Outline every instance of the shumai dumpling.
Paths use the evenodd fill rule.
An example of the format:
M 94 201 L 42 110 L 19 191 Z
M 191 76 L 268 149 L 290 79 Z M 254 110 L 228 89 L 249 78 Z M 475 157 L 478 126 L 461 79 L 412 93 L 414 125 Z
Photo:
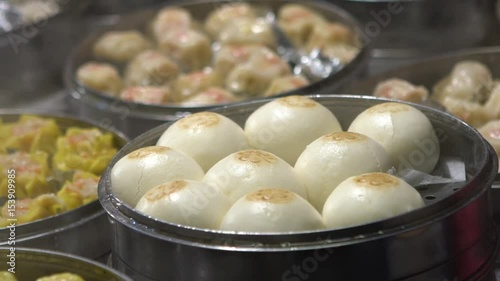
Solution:
M 1 175 L 0 182 L 0 197 L 8 195 L 9 185 L 9 175 L 15 175 L 15 184 L 16 198 L 31 198 L 52 191 L 52 189 L 47 181 L 49 174 L 48 154 L 44 152 L 39 151 L 34 153 L 18 152 L 12 154 L 0 155 L 0 171 Z
M 292 42 L 298 47 L 303 47 L 306 43 L 315 25 L 319 23 L 323 23 L 327 21 L 323 17 L 305 6 L 299 4 L 292 3 L 286 4 L 281 7 L 278 13 L 279 26 L 285 33 Z
M 200 92 L 184 101 L 182 104 L 186 106 L 200 106 L 205 105 L 222 104 L 227 103 L 234 102 L 238 100 L 232 93 L 224 89 L 217 87 L 212 87 Z
M 444 99 L 448 98 L 463 100 L 468 102 L 481 103 L 485 102 L 489 96 L 493 81 L 491 72 L 485 65 L 477 61 L 461 61 L 455 65 L 451 73 L 434 86 L 432 97 L 438 102 L 443 103 Z
M 79 128 L 69 128 L 65 136 L 61 137 L 57 140 L 57 151 L 53 158 L 53 165 L 56 170 L 63 172 L 80 170 L 100 175 L 104 170 L 117 151 L 113 143 L 113 135 L 109 133 L 104 133 L 96 128 L 83 129 Z
M 256 19 L 240 18 L 235 19 L 220 32 L 217 40 L 223 44 L 257 44 L 264 45 L 270 48 L 274 48 L 276 45 L 276 38 L 271 26 L 267 21 L 261 18 Z
M 15 209 L 11 209 L 12 205 L 9 205 L 9 201 L 7 201 L 2 208 L 0 219 L 0 227 L 4 227 L 9 223 L 8 219 L 17 219 L 17 224 L 21 224 L 30 222 L 51 216 L 67 211 L 65 203 L 52 193 L 39 195 L 35 198 L 16 199 L 15 205 Z
M 253 19 L 257 17 L 255 9 L 247 3 L 239 2 L 235 2 L 222 5 L 213 11 L 209 14 L 205 23 L 205 28 L 210 35 L 214 38 L 217 38 L 219 34 L 228 24 L 232 24 L 235 19 L 239 19 L 244 18 Z
M 271 84 L 264 94 L 267 97 L 290 91 L 307 86 L 310 82 L 307 78 L 301 75 L 290 75 L 288 76 L 280 77 L 273 80 Z
M 172 100 L 177 102 L 181 102 L 189 99 L 201 92 L 206 90 L 212 87 L 222 86 L 223 82 L 221 77 L 215 72 L 210 68 L 206 68 L 201 71 L 198 71 L 182 75 L 173 83 L 173 87 Z
M 77 71 L 77 79 L 79 83 L 91 89 L 111 96 L 115 96 L 119 93 L 123 86 L 123 82 L 117 69 L 113 66 L 111 64 L 95 62 L 90 61 L 79 67 Z
M 212 52 L 210 39 L 204 34 L 193 29 L 187 29 L 183 30 L 177 30 L 163 34 L 159 39 L 159 49 L 172 57 L 186 70 L 198 70 L 203 68 L 210 64 Z
M 152 23 L 153 34 L 158 42 L 164 35 L 164 34 L 178 30 L 182 30 L 190 28 L 193 24 L 193 20 L 191 14 L 185 9 L 177 7 L 167 7 L 160 10 L 155 18 Z
M 94 46 L 93 51 L 95 57 L 119 63 L 125 63 L 132 59 L 139 53 L 151 47 L 151 44 L 147 38 L 141 33 L 135 30 L 129 30 L 125 31 L 111 31 L 104 34 L 98 39 Z
M 230 44 L 228 45 L 224 45 L 215 53 L 214 60 L 214 68 L 217 73 L 222 77 L 226 77 L 236 66 L 246 63 L 254 52 L 262 52 L 266 47 L 260 45 L 238 44 Z
M 246 94 L 250 96 L 263 96 L 273 79 L 291 74 L 291 69 L 289 65 L 285 60 L 269 49 L 265 49 L 253 53 L 247 62 L 234 68 L 231 72 L 226 80 L 226 88 L 236 94 Z
M 335 23 L 323 23 L 315 25 L 309 38 L 306 47 L 309 52 L 314 49 L 318 49 L 322 50 L 328 46 L 339 44 L 355 45 L 355 36 L 353 31 L 349 29 L 349 27 L 343 24 L 334 22 Z
M 49 153 L 53 153 L 55 150 L 55 142 L 61 133 L 58 125 L 54 119 L 37 117 L 38 116 L 24 115 L 16 122 L 7 124 L 0 126 L 0 147 L 2 147 L 6 150 L 12 149 L 13 150 L 19 150 L 27 152 L 43 151 Z
M 175 62 L 168 57 L 158 51 L 152 50 L 149 50 L 142 52 L 133 59 L 127 67 L 125 73 L 125 81 L 128 86 L 160 86 L 174 79 L 179 74 L 179 69 Z
M 374 91 L 374 96 L 405 101 L 409 102 L 420 103 L 424 101 L 428 98 L 429 94 L 427 89 L 423 86 L 416 86 L 405 80 L 397 78 L 392 78 L 378 83 Z
M 76 171 L 73 176 L 72 181 L 67 181 L 63 186 L 57 193 L 57 197 L 64 201 L 66 205 L 68 210 L 70 210 L 91 202 L 97 199 L 97 186 L 99 181 L 99 177 L 93 174 L 81 171 Z
M 170 100 L 171 92 L 170 88 L 165 86 L 164 87 L 144 86 L 135 86 L 126 88 L 120 95 L 120 98 L 125 101 L 147 104 L 154 104 L 158 105 L 167 103 Z

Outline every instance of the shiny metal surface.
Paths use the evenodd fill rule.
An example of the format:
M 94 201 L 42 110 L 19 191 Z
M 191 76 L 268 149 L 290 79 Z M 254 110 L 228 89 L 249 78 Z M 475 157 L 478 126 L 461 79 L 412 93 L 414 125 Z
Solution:
M 73 52 L 67 62 L 64 73 L 65 85 L 71 98 L 70 103 L 72 108 L 76 113 L 103 123 L 110 124 L 131 136 L 136 136 L 150 129 L 183 116 L 189 113 L 203 111 L 214 108 L 221 105 L 193 107 L 146 105 L 126 102 L 104 95 L 83 87 L 76 83 L 74 76 L 76 69 L 91 58 L 91 48 L 96 39 L 107 30 L 121 30 L 143 28 L 151 20 L 158 10 L 158 8 L 129 14 L 118 19 L 116 23 L 84 40 Z M 361 74 L 365 68 L 369 54 L 368 46 L 364 46 L 356 58 L 333 76 L 296 90 L 284 93 L 278 96 L 294 94 L 328 94 L 339 90 L 356 77 Z M 341 22 L 355 30 L 359 30 L 359 23 L 346 12 L 333 5 L 319 1 L 309 1 L 300 3 L 309 6 L 324 15 L 327 19 Z M 198 1 L 184 2 L 178 5 L 190 10 L 195 18 L 203 19 L 218 5 L 227 1 Z M 276 10 L 281 5 L 292 2 L 300 2 L 293 0 L 275 0 L 269 1 L 255 0 L 249 2 Z
M 494 27 L 497 20 L 495 10 L 496 0 L 404 0 L 400 1 L 386 0 L 328 0 L 328 2 L 334 3 L 344 8 L 362 22 L 365 40 L 373 44 L 375 57 L 413 56 L 427 53 L 448 51 L 477 46 L 481 44 L 487 35 Z
M 67 0 L 65 1 L 57 1 L 60 7 L 60 12 L 52 17 L 20 26 L 7 33 L 0 33 L 0 54 L 2 67 L 0 67 L 0 106 L 13 103 L 10 99 L 20 99 L 26 101 L 41 94 L 39 89 L 55 90 L 53 81 L 60 81 L 60 73 L 63 68 L 64 62 L 72 47 L 79 37 L 76 21 L 87 5 L 89 0 Z M 37 12 L 37 16 L 41 17 L 46 12 L 42 9 Z
M 418 106 L 432 122 L 435 129 L 442 132 L 441 157 L 457 157 L 465 162 L 468 182 L 448 191 L 447 195 L 433 200 L 426 200 L 426 207 L 391 219 L 346 229 L 329 231 L 316 231 L 273 235 L 243 234 L 195 229 L 162 222 L 140 215 L 114 197 L 111 190 L 109 172 L 118 159 L 139 147 L 154 144 L 169 124 L 154 129 L 142 135 L 125 146 L 114 159 L 101 179 L 99 187 L 99 199 L 112 220 L 113 242 L 113 266 L 130 274 L 137 280 L 289 280 L 334 280 L 353 281 L 404 280 L 419 281 L 466 280 L 495 259 L 498 243 L 496 229 L 492 217 L 489 191 L 497 171 L 498 165 L 494 152 L 475 130 L 452 116 L 430 108 Z M 384 100 L 369 97 L 349 96 L 314 96 L 315 99 L 334 112 L 344 128 L 363 110 Z M 265 101 L 255 101 L 242 105 L 225 107 L 217 111 L 240 124 Z M 437 188 L 443 191 L 447 187 L 429 186 L 428 189 Z
M 113 269 L 93 261 L 76 256 L 58 252 L 35 249 L 23 248 L 15 248 L 16 278 L 20 281 L 34 280 L 41 277 L 53 274 L 67 272 L 77 274 L 87 281 L 131 281 L 133 280 Z M 0 247 L 0 256 L 5 257 L 11 253 L 9 247 Z M 6 271 L 10 266 L 5 262 L 0 263 L 0 271 Z
M 59 251 L 73 254 L 93 259 L 97 259 L 106 254 L 110 251 L 111 239 L 109 223 L 103 209 L 97 200 L 70 211 L 59 214 L 55 216 L 16 226 L 16 246 L 35 248 Z M 98 125 L 90 121 L 77 119 L 72 117 L 58 115 L 36 114 L 43 117 L 55 119 L 61 128 L 65 129 L 69 127 L 76 126 L 84 128 L 89 127 L 97 127 L 104 131 L 113 133 L 116 147 L 123 147 L 129 139 L 121 133 Z M 20 114 L 13 111 L 0 110 L 0 118 L 5 122 L 12 122 L 19 120 Z M 9 245 L 8 238 L 11 231 L 7 228 L 0 228 L 0 247 Z M 37 113 L 22 113 L 25 114 L 35 114 Z

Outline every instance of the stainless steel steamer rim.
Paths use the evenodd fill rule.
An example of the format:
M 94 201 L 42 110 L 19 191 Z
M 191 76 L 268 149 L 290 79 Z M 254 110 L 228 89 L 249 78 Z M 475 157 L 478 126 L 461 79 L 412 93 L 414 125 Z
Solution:
M 479 166 L 480 172 L 470 178 L 465 185 L 455 192 L 437 202 L 429 204 L 424 208 L 390 219 L 369 224 L 350 228 L 330 231 L 314 231 L 288 234 L 284 233 L 274 234 L 236 233 L 199 229 L 166 223 L 141 215 L 112 195 L 109 172 L 118 159 L 139 147 L 152 144 L 170 124 L 166 124 L 142 135 L 123 148 L 111 162 L 101 180 L 99 186 L 99 197 L 103 206 L 113 219 L 149 236 L 179 243 L 194 245 L 198 247 L 232 250 L 238 246 L 238 250 L 251 251 L 283 251 L 321 248 L 327 246 L 366 242 L 386 237 L 411 230 L 440 219 L 460 209 L 487 191 L 493 182 L 493 172 L 498 165 L 492 149 L 485 141 L 480 141 L 480 161 Z M 344 96 L 310 96 L 319 102 L 327 106 L 336 103 L 345 106 L 358 102 L 364 102 L 364 105 L 373 105 L 387 100 L 370 97 Z M 446 118 L 446 122 L 455 126 L 480 140 L 479 135 L 476 130 L 451 115 L 423 106 L 411 104 L 430 116 L 433 122 L 437 122 L 435 118 Z M 266 101 L 253 101 L 243 105 L 228 106 L 216 111 L 223 114 L 231 110 L 240 115 L 255 109 Z
M 45 275 L 67 272 L 78 274 L 88 281 L 132 281 L 132 279 L 113 269 L 97 262 L 73 255 L 65 253 L 31 248 L 16 247 L 14 252 L 16 259 L 16 277 L 21 278 L 18 280 L 33 280 Z M 10 247 L 0 247 L 0 254 L 5 257 L 11 253 Z M 5 270 L 9 268 L 7 263 L 3 263 L 0 267 L 0 271 Z
M 417 60 L 413 63 L 409 63 L 359 81 L 350 85 L 350 87 L 343 92 L 353 94 L 371 95 L 378 82 L 391 78 L 399 78 L 407 80 L 413 84 L 426 86 L 430 90 L 440 80 L 450 73 L 454 65 L 460 61 L 465 60 L 476 60 L 484 64 L 489 68 L 493 75 L 500 77 L 500 46 L 494 46 L 492 47 L 484 47 L 468 49 L 450 52 L 445 54 L 439 54 Z
M 219 107 L 238 103 L 221 104 L 205 106 L 148 105 L 123 101 L 89 89 L 79 84 L 75 78 L 75 71 L 81 64 L 91 58 L 91 47 L 98 37 L 106 31 L 115 30 L 137 29 L 137 25 L 144 29 L 145 22 L 153 17 L 160 8 L 175 5 L 173 4 L 164 4 L 139 12 L 125 15 L 111 26 L 86 38 L 73 50 L 66 63 L 64 74 L 64 81 L 67 91 L 75 106 L 98 108 L 103 111 L 98 117 L 107 118 L 114 113 L 120 115 L 124 114 L 112 108 L 126 108 L 127 116 L 143 119 L 162 121 L 172 121 L 189 113 L 208 110 Z M 358 55 L 340 71 L 327 78 L 299 89 L 280 94 L 276 96 L 295 95 L 303 95 L 339 89 L 346 86 L 354 76 L 359 75 L 366 65 L 370 50 L 368 45 L 363 45 Z M 257 0 L 251 0 L 247 3 L 269 7 L 275 10 L 282 5 L 288 3 L 299 3 L 310 7 L 331 20 L 336 20 L 348 25 L 358 36 L 361 25 L 358 21 L 340 7 L 323 1 L 305 2 L 294 0 L 275 0 L 271 1 Z M 215 4 L 229 3 L 229 1 L 195 0 L 187 2 L 179 2 L 177 6 L 183 7 L 191 11 L 195 18 L 204 18 L 213 8 Z M 263 100 L 266 98 L 258 98 L 254 100 Z M 96 118 L 90 115 L 89 117 Z
M 34 247 L 44 249 L 61 251 L 75 254 L 91 258 L 98 258 L 106 254 L 110 251 L 110 239 L 109 235 L 101 234 L 97 234 L 100 230 L 110 229 L 106 218 L 105 211 L 97 200 L 71 210 L 56 215 L 20 225 L 16 225 L 16 244 L 22 247 Z M 95 127 L 105 132 L 113 134 L 116 147 L 123 147 L 129 139 L 122 133 L 110 128 L 106 128 L 89 120 L 73 117 L 61 114 L 52 114 L 33 112 L 22 112 L 18 110 L 0 110 L 0 118 L 5 122 L 10 122 L 17 121 L 21 115 L 34 115 L 45 118 L 50 118 L 55 119 L 59 126 L 65 129 L 72 126 L 83 127 Z M 8 239 L 10 232 L 8 228 L 0 228 L 0 247 L 8 245 Z M 83 239 L 87 243 L 78 243 Z

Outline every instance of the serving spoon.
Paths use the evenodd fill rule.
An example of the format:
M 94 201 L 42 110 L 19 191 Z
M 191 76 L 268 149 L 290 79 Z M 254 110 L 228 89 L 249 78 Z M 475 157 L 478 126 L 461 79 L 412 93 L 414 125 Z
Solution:
M 274 12 L 269 9 L 264 9 L 261 13 L 266 22 L 269 23 L 276 37 L 278 45 L 277 52 L 280 56 L 292 66 L 293 73 L 297 75 L 301 74 L 308 78 L 313 82 L 316 82 L 325 78 L 341 70 L 345 66 L 338 58 L 330 58 L 323 55 L 319 49 L 314 49 L 309 53 L 298 50 L 293 45 L 289 38 L 283 31 L 277 22 L 276 15 Z

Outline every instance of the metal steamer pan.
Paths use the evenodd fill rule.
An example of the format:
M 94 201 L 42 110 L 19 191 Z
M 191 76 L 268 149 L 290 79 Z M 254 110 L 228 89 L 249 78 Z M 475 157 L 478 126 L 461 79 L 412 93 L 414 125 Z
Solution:
M 51 17 L 27 24 L 21 25 L 6 33 L 0 31 L 0 54 L 2 66 L 0 70 L 0 107 L 6 107 L 23 102 L 29 102 L 43 94 L 49 93 L 58 90 L 61 85 L 60 73 L 63 69 L 64 63 L 79 35 L 76 19 L 81 14 L 90 0 L 55 0 L 59 7 L 60 12 Z M 42 16 L 48 12 L 40 8 L 35 15 Z
M 342 7 L 359 19 L 363 24 L 363 32 L 365 41 L 372 43 L 375 57 L 391 57 L 420 55 L 445 51 L 454 50 L 477 46 L 484 41 L 491 31 L 495 28 L 497 21 L 495 13 L 495 0 L 403 0 L 399 1 L 391 0 L 328 0 L 328 2 L 334 3 Z
M 9 255 L 15 254 L 15 275 L 17 279 L 21 281 L 28 280 L 32 280 L 49 275 L 67 272 L 77 274 L 87 281 L 133 281 L 130 278 L 114 270 L 103 265 L 77 256 L 56 252 L 36 249 L 22 248 L 15 248 L 14 252 L 8 247 L 0 247 L 0 255 L 6 258 L 7 262 L 0 263 L 0 271 L 7 271 L 10 267 L 9 263 L 10 259 Z
M 372 93 L 379 82 L 392 78 L 399 78 L 407 80 L 416 85 L 422 85 L 431 90 L 434 85 L 450 73 L 456 63 L 466 60 L 476 60 L 486 65 L 490 70 L 494 77 L 500 77 L 500 47 L 484 47 L 465 50 L 450 53 L 443 55 L 438 55 L 416 62 L 407 64 L 394 69 L 368 78 L 352 84 L 351 88 L 345 91 L 351 93 Z
M 113 239 L 112 250 L 113 266 L 130 275 L 136 280 L 198 280 L 202 281 L 225 280 L 314 280 L 371 281 L 404 280 L 413 281 L 480 280 L 490 274 L 496 256 L 498 244 L 496 228 L 492 216 L 489 191 L 496 174 L 498 165 L 494 151 L 474 129 L 452 116 L 434 109 L 413 104 L 430 119 L 441 141 L 441 157 L 454 157 L 464 160 L 468 182 L 445 186 L 439 185 L 428 186 L 418 189 L 427 202 L 424 208 L 393 218 L 364 225 L 339 230 L 303 232 L 292 234 L 240 234 L 191 228 L 162 222 L 141 215 L 115 197 L 112 192 L 109 172 L 120 158 L 141 147 L 155 144 L 159 137 L 170 124 L 165 124 L 138 137 L 122 149 L 108 167 L 99 184 L 99 198 L 112 223 Z M 370 97 L 329 95 L 331 96 L 310 96 L 333 111 L 345 129 L 360 112 L 369 107 L 387 100 Z M 242 125 L 250 114 L 268 101 L 255 101 L 244 104 L 225 107 L 217 111 Z
M 103 209 L 97 200 L 72 210 L 56 215 L 24 224 L 16 225 L 15 230 L 15 246 L 35 248 L 65 252 L 93 259 L 105 258 L 110 252 L 111 239 L 109 223 Z M 128 140 L 123 134 L 108 129 L 88 121 L 76 119 L 70 117 L 39 114 L 34 114 L 42 117 L 55 119 L 59 126 L 63 129 L 75 126 L 83 128 L 96 127 L 105 132 L 113 133 L 115 140 L 115 146 L 119 148 L 124 146 Z M 10 247 L 9 240 L 11 233 L 10 228 L 0 228 L 0 246 Z M 17 121 L 21 114 L 9 113 L 1 112 L 0 117 L 5 122 L 10 122 Z
M 163 106 L 157 105 L 147 105 L 135 103 L 125 102 L 91 90 L 80 85 L 76 82 L 75 73 L 78 67 L 92 58 L 92 47 L 95 41 L 104 33 L 111 30 L 145 29 L 148 22 L 152 20 L 159 9 L 169 5 L 162 5 L 154 9 L 150 9 L 122 16 L 115 24 L 91 36 L 82 42 L 73 52 L 67 62 L 64 73 L 64 78 L 72 109 L 81 115 L 115 127 L 131 136 L 137 136 L 148 130 L 167 122 L 175 120 L 187 114 L 212 109 L 221 105 L 189 107 L 170 105 Z M 356 77 L 361 75 L 366 65 L 369 54 L 368 47 L 363 45 L 358 56 L 341 70 L 330 77 L 296 90 L 283 93 L 278 96 L 291 95 L 303 95 L 313 93 L 329 93 L 334 90 L 338 90 L 345 86 Z M 330 20 L 334 20 L 345 24 L 355 31 L 359 37 L 360 24 L 353 17 L 337 6 L 319 1 L 275 0 L 269 1 L 261 0 L 249 1 L 249 3 L 271 8 L 275 11 L 286 3 L 299 3 L 315 10 Z M 222 4 L 230 1 L 213 1 L 199 0 L 175 5 L 188 9 L 195 19 L 205 19 L 209 13 Z

